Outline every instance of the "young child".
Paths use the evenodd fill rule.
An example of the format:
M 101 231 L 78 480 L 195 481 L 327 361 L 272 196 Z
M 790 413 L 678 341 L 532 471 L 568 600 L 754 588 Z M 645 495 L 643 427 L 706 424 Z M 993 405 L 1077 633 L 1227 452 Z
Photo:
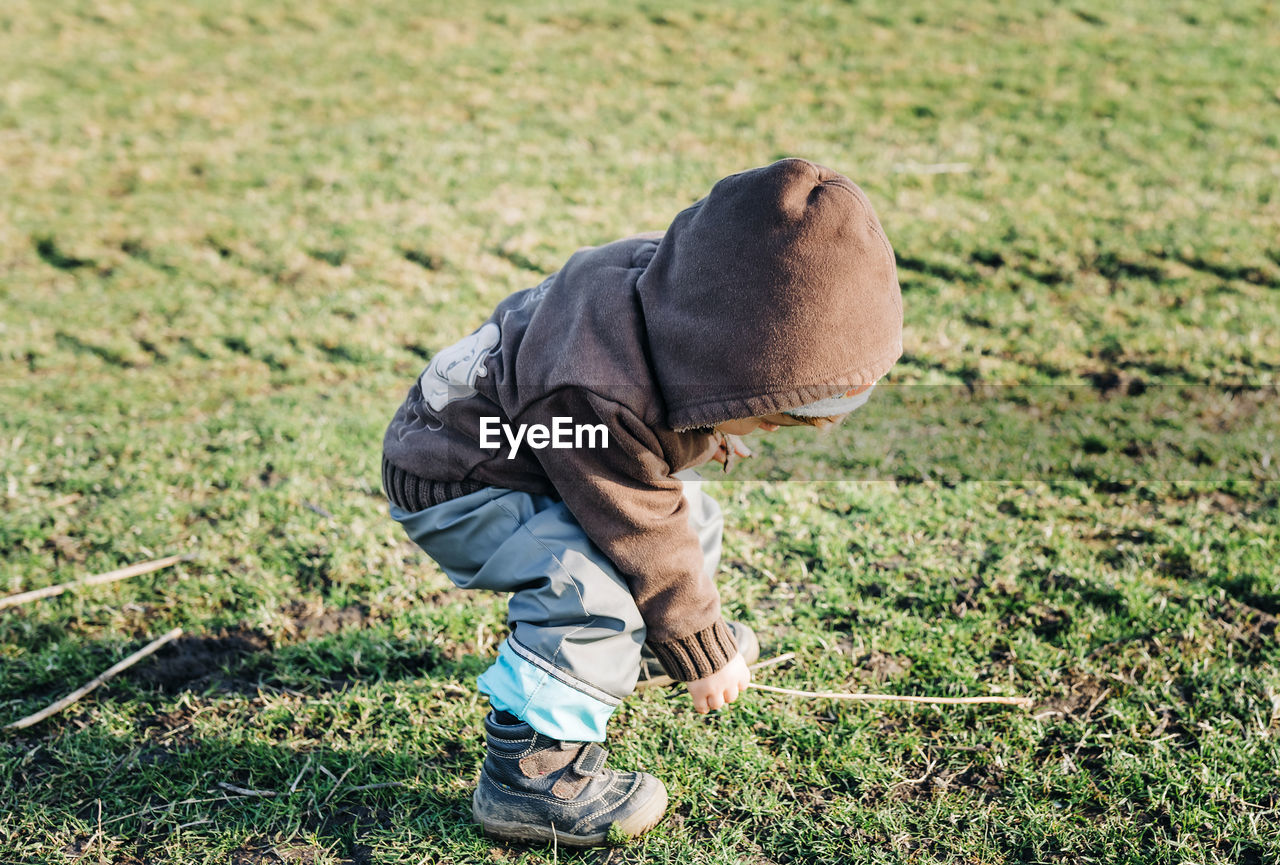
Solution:
M 650 774 L 605 769 L 607 720 L 639 679 L 684 681 L 699 713 L 731 704 L 748 685 L 757 647 L 749 628 L 722 619 L 715 581 L 723 521 L 718 507 L 699 487 L 692 467 L 745 454 L 736 436 L 795 424 L 833 422 L 858 406 L 901 354 L 902 308 L 893 252 L 863 191 L 839 173 L 804 160 L 789 159 L 723 179 L 701 200 L 679 214 L 664 234 L 639 236 L 580 251 L 542 285 L 508 296 L 477 331 L 434 357 L 396 414 L 384 439 L 383 482 L 393 516 L 458 586 L 509 592 L 509 636 L 477 683 L 493 707 L 484 723 L 488 752 L 473 799 L 473 816 L 487 834 L 501 839 L 585 846 L 604 844 L 609 831 L 635 836 L 655 826 L 667 806 L 666 788 Z

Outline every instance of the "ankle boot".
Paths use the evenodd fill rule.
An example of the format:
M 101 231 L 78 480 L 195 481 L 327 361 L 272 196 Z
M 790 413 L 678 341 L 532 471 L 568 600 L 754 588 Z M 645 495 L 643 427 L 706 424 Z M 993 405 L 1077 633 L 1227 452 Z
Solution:
M 527 723 L 500 724 L 492 712 L 484 721 L 488 751 L 473 799 L 473 817 L 487 836 L 505 841 L 557 843 L 568 846 L 586 847 L 606 845 L 610 829 L 625 837 L 638 836 L 658 824 L 669 800 L 663 783 L 654 776 L 638 772 L 618 772 L 604 767 L 608 752 L 597 743 L 559 742 L 534 731 Z

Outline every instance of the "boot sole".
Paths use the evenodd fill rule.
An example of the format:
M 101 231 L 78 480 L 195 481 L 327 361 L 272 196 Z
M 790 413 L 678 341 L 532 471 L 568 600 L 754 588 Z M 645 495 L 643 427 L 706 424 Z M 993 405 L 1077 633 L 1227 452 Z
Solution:
M 669 801 L 665 788 L 661 788 L 636 811 L 619 821 L 613 823 L 603 831 L 588 835 L 577 835 L 557 829 L 553 824 L 544 826 L 485 819 L 478 812 L 475 794 L 472 801 L 473 818 L 487 837 L 497 840 L 514 842 L 555 844 L 570 847 L 592 847 L 607 846 L 609 834 L 613 831 L 625 837 L 636 837 L 652 829 L 663 817 Z

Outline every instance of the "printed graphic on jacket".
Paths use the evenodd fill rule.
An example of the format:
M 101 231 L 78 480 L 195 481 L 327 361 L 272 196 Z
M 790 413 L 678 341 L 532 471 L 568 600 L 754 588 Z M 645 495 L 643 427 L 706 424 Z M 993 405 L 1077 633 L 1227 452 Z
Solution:
M 420 375 L 419 384 L 425 401 L 433 412 L 440 412 L 452 401 L 469 398 L 477 393 L 475 386 L 477 378 L 488 374 L 483 365 L 500 341 L 501 336 L 499 327 L 490 321 L 470 335 L 438 353 Z

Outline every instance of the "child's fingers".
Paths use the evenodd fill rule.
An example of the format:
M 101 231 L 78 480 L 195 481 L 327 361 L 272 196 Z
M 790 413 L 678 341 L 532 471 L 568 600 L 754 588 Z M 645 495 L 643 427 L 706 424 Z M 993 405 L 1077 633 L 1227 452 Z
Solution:
M 703 698 L 696 699 L 694 706 L 696 711 L 702 714 L 717 710 L 736 701 L 742 695 L 742 689 L 734 685 L 728 687 L 720 693 L 712 693 Z
M 706 678 L 688 683 L 688 690 L 696 711 L 703 713 L 717 710 L 737 700 L 745 690 L 751 678 L 750 672 L 740 655 L 736 655 L 725 668 Z
M 736 701 L 739 695 L 739 691 L 735 685 L 729 685 L 721 692 L 712 696 L 710 699 L 714 709 L 722 708 Z

